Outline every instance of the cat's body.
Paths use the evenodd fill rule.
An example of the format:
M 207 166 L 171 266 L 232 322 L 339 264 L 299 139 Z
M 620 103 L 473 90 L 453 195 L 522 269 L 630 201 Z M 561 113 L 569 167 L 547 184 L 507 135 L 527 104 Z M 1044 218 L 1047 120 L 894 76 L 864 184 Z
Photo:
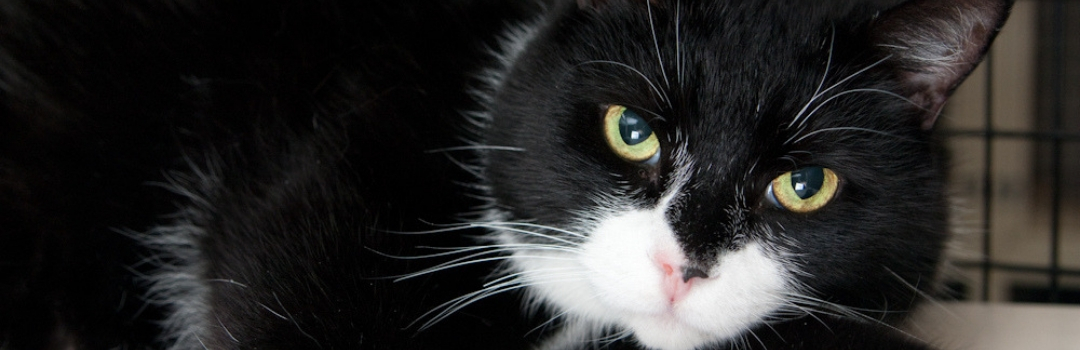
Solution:
M 957 1 L 955 15 L 924 1 L 877 15 L 889 5 L 858 2 L 826 5 L 776 2 L 596 1 L 537 3 L 474 0 L 457 2 L 375 1 L 354 4 L 320 1 L 128 3 L 9 2 L 0 9 L 0 197 L 4 288 L 0 290 L 0 349 L 113 347 L 339 349 L 468 348 L 766 348 L 771 349 L 924 348 L 893 327 L 931 290 L 946 233 L 942 159 L 929 130 L 943 100 L 977 61 L 1007 12 L 1007 3 Z M 826 192 L 821 207 L 793 209 L 774 179 L 823 175 L 807 200 Z M 623 122 L 646 121 L 643 143 L 624 132 Z

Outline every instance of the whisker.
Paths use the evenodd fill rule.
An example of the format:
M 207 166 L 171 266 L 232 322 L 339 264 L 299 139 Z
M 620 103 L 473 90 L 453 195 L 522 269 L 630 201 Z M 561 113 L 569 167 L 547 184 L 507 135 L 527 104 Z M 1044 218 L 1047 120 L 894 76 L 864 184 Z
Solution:
M 445 157 L 452 163 L 468 173 L 477 179 L 483 179 L 482 170 L 478 167 L 474 165 L 467 164 L 455 158 L 449 153 L 444 153 Z
M 809 113 L 805 117 L 802 123 L 799 124 L 801 129 L 809 119 L 820 109 L 836 99 L 845 95 L 853 93 L 860 93 L 867 92 L 884 94 L 904 101 L 920 109 L 924 109 L 923 107 L 903 96 L 889 91 L 878 89 L 865 88 L 861 89 L 851 89 L 834 95 L 822 102 Z M 788 142 L 790 142 L 790 137 Z
M 882 267 L 890 274 L 915 293 L 924 300 L 928 302 L 944 312 L 951 317 L 958 319 L 961 317 L 941 303 L 934 297 L 921 290 L 915 285 L 913 285 L 891 269 L 887 267 Z
M 397 276 L 392 276 L 387 278 L 392 278 L 397 277 L 392 281 L 398 282 L 438 272 L 459 267 L 486 262 L 511 260 L 513 258 L 509 256 L 499 256 L 493 257 L 479 259 L 465 260 L 456 260 L 452 263 L 448 263 L 442 264 L 416 272 Z
M 837 317 L 847 318 L 859 321 L 870 322 L 868 323 L 879 325 L 915 339 L 919 338 L 895 326 L 865 314 L 861 312 L 879 313 L 883 315 L 890 313 L 902 313 L 906 311 L 877 310 L 851 307 L 838 304 L 800 293 L 790 293 L 786 295 L 795 303 L 802 303 L 806 306 L 812 308 L 814 313 L 820 313 Z M 827 327 L 825 322 L 821 323 Z
M 799 128 L 803 128 L 807 119 L 801 115 L 805 110 L 819 98 L 830 91 L 848 81 L 877 66 L 891 58 L 893 55 L 889 55 L 861 69 L 833 84 L 823 91 L 820 92 L 813 95 L 807 104 L 795 117 L 789 124 L 789 127 L 797 121 L 799 122 Z
M 209 350 L 209 349 L 205 343 L 203 341 L 199 335 L 195 334 L 194 336 L 197 341 L 201 346 L 204 350 Z
M 681 15 L 681 0 L 677 0 L 675 7 L 675 38 L 676 46 L 675 44 L 676 56 L 676 76 L 677 82 L 681 87 L 683 84 L 683 68 L 684 62 L 681 53 L 681 48 L 682 44 L 680 35 Z
M 566 279 L 551 279 L 551 277 L 579 277 L 588 275 L 579 269 L 568 267 L 563 267 L 561 268 L 553 268 L 537 269 L 513 273 L 488 282 L 483 285 L 484 288 L 515 278 L 522 278 L 530 276 L 538 277 L 543 277 L 543 282 L 560 281 Z
M 275 316 L 283 320 L 289 321 L 290 319 L 283 315 L 277 312 L 268 306 L 260 302 L 256 302 L 256 304 L 263 308 Z
M 405 327 L 410 328 L 423 319 L 429 319 L 419 327 L 420 332 L 427 329 L 467 306 L 486 298 L 500 294 L 534 286 L 534 284 L 523 283 L 520 277 L 512 279 L 500 283 L 484 287 L 483 289 L 468 293 L 441 304 L 435 307 L 431 310 L 423 314 L 410 324 Z M 555 280 L 550 280 L 546 282 L 551 282 Z
M 418 235 L 435 234 L 465 230 L 477 227 L 466 223 L 459 224 L 442 224 L 440 225 L 430 224 L 439 228 L 429 230 L 407 231 L 403 231 L 383 229 L 376 229 L 380 232 L 403 235 Z
M 233 341 L 236 343 L 240 343 L 240 341 L 234 336 L 231 333 L 221 320 L 220 317 L 215 316 L 220 326 L 228 337 Z
M 537 232 L 509 227 L 491 226 L 493 227 L 505 231 L 523 234 L 527 236 L 533 236 L 547 239 L 559 242 L 564 243 L 571 246 L 580 246 L 581 243 L 571 241 L 561 238 Z M 488 227 L 486 226 L 480 226 L 483 227 Z
M 547 320 L 539 325 L 533 328 L 525 334 L 527 336 L 538 331 L 543 328 L 550 326 L 557 320 L 561 318 L 570 313 L 570 310 L 565 310 L 551 317 Z
M 417 272 L 396 276 L 391 276 L 386 278 L 396 278 L 392 281 L 398 282 L 454 268 L 487 262 L 500 261 L 504 261 L 514 259 L 534 259 L 557 260 L 572 260 L 571 258 L 550 256 L 534 255 L 522 255 L 520 254 L 512 256 L 506 255 L 493 257 L 481 258 L 480 257 L 504 252 L 494 250 L 485 252 L 473 254 L 468 256 L 452 260 Z
M 423 331 L 429 328 L 465 307 L 485 298 L 510 291 L 520 289 L 526 286 L 518 280 L 509 281 L 463 295 L 441 304 L 428 311 L 405 327 L 410 328 L 422 320 L 427 319 L 419 328 L 418 331 Z
M 654 23 L 653 15 L 650 1 L 646 1 L 647 10 L 649 19 L 649 23 L 653 41 L 662 77 L 663 77 L 666 86 L 670 87 L 670 83 L 667 78 L 666 71 L 660 48 Z
M 584 239 L 585 235 L 556 227 L 525 222 L 479 221 L 474 222 L 447 224 L 428 224 L 439 228 L 428 230 L 410 231 L 380 230 L 382 232 L 407 235 L 415 235 L 434 234 L 457 231 L 476 228 L 501 229 L 533 236 L 542 237 L 576 246 L 578 243 L 562 239 L 549 235 L 538 232 L 519 229 L 515 228 L 515 226 L 545 230 L 561 233 L 571 236 Z
M 524 152 L 527 150 L 520 147 L 489 145 L 471 145 L 467 146 L 460 146 L 440 148 L 425 151 L 424 153 L 437 153 L 461 151 L 486 150 L 508 151 L 519 152 Z
M 589 343 L 597 343 L 604 344 L 604 346 L 610 345 L 620 340 L 622 340 L 632 336 L 633 332 L 629 329 L 623 329 L 623 330 L 601 336 L 601 337 L 590 340 Z
M 522 227 L 535 228 L 557 232 L 581 238 L 586 238 L 586 236 L 582 234 L 567 230 L 551 226 L 524 222 L 475 222 L 474 224 L 480 227 L 489 227 L 520 226 Z
M 489 248 L 515 247 L 526 248 L 534 248 L 556 249 L 571 252 L 577 252 L 577 250 L 571 247 L 552 244 L 526 243 L 509 243 L 505 244 L 489 244 L 478 246 L 454 247 L 421 246 L 415 246 L 420 249 L 452 251 L 463 252 L 466 250 L 479 250 Z M 435 253 L 431 255 L 448 255 L 454 252 L 446 252 L 444 253 Z M 403 257 L 406 258 L 413 258 L 411 257 Z
M 814 319 L 828 329 L 832 330 L 831 329 L 826 322 L 817 316 L 817 314 L 810 309 L 800 305 L 796 302 L 790 301 L 785 301 L 785 305 L 792 307 L 800 312 L 798 314 L 792 315 L 797 317 L 808 316 Z M 833 316 L 839 316 L 838 314 Z M 831 314 L 830 312 L 826 314 Z
M 232 279 L 207 279 L 204 281 L 209 282 L 217 282 L 229 284 L 238 286 L 244 288 L 248 288 L 248 286 L 242 283 L 236 281 Z
M 300 333 L 306 337 L 314 342 L 321 349 L 322 347 L 319 341 L 313 336 L 302 329 L 298 321 L 291 314 L 284 305 L 281 301 L 276 292 L 272 292 L 272 295 L 275 299 L 282 310 L 288 318 L 288 319 L 297 329 Z
M 402 260 L 416 260 L 434 258 L 462 254 L 472 251 L 483 250 L 488 250 L 488 247 L 484 246 L 475 247 L 447 252 L 429 254 L 405 256 L 386 253 L 377 250 L 369 247 L 365 247 L 363 248 L 377 255 L 388 258 Z M 488 254 L 492 252 L 484 252 Z M 425 247 L 417 247 L 420 248 L 427 248 Z
M 788 125 L 790 129 L 800 117 L 813 103 L 819 96 L 830 71 L 833 58 L 835 39 L 835 27 L 832 27 L 826 67 L 821 79 L 811 98 L 796 115 Z
M 758 341 L 758 343 L 762 345 L 762 349 L 763 348 L 767 347 L 760 337 L 757 336 L 755 332 L 751 328 L 747 333 Z M 748 349 L 750 348 L 749 340 L 747 339 L 745 342 Z M 774 331 L 775 333 L 775 328 Z
M 833 127 L 831 128 L 825 128 L 808 133 L 797 139 L 792 142 L 785 144 L 798 143 L 814 135 L 826 132 L 845 131 L 855 131 L 872 133 L 897 139 L 901 141 L 910 142 L 918 142 L 918 141 L 895 135 L 890 133 L 872 129 L 857 127 Z
M 660 90 L 657 85 L 652 82 L 643 72 L 627 64 L 615 61 L 605 60 L 592 60 L 588 61 L 583 61 L 575 66 L 582 66 L 588 64 L 610 64 L 625 68 L 630 70 L 638 75 L 646 81 L 659 99 L 669 105 L 669 108 L 674 108 L 671 102 L 667 97 L 666 93 Z

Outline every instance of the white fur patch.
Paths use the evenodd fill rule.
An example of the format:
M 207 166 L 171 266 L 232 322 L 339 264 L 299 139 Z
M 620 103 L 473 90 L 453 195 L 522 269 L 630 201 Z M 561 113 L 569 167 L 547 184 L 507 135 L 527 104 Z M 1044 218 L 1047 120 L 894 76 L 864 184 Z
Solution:
M 717 262 L 708 268 L 708 278 L 698 278 L 682 285 L 670 276 L 671 270 L 665 270 L 665 265 L 682 266 L 686 260 L 665 214 L 674 194 L 669 194 L 655 208 L 637 209 L 621 204 L 598 210 L 597 217 L 579 231 L 588 237 L 573 251 L 532 251 L 516 253 L 511 266 L 521 273 L 535 297 L 558 313 L 564 313 L 569 325 L 580 330 L 560 335 L 577 334 L 579 343 L 593 342 L 600 331 L 611 327 L 632 332 L 634 338 L 646 346 L 659 349 L 692 349 L 706 344 L 735 339 L 782 307 L 784 296 L 790 289 L 789 276 L 778 257 L 773 256 L 757 242 L 750 242 L 738 250 L 721 252 Z M 505 232 L 500 235 L 504 242 L 513 241 L 513 234 Z M 568 340 L 559 339 L 561 345 Z

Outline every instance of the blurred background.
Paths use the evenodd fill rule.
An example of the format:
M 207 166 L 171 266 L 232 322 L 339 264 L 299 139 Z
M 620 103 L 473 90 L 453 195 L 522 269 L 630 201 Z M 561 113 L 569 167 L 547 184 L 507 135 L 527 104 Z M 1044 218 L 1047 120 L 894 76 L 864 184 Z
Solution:
M 955 93 L 937 125 L 953 157 L 950 178 L 955 238 L 948 251 L 948 262 L 943 268 L 944 291 L 937 302 L 926 303 L 905 328 L 909 334 L 943 349 L 1011 350 L 1015 349 L 1080 350 L 1080 0 L 1017 0 L 1009 20 L 983 63 Z
M 942 117 L 939 130 L 949 146 L 952 157 L 951 189 L 954 200 L 954 228 L 956 239 L 949 252 L 950 264 L 944 268 L 950 298 L 970 301 L 1056 303 L 1080 304 L 1080 0 L 1018 0 L 1006 26 L 1001 32 L 987 58 L 956 92 Z

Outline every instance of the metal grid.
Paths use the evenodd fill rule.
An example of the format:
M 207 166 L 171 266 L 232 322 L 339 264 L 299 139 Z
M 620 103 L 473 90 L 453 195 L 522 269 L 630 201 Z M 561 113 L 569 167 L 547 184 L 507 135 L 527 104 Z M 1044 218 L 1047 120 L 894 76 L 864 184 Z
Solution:
M 1054 0 L 1018 1 L 1012 17 L 984 62 L 961 89 L 967 97 L 949 107 L 942 132 L 956 162 L 962 163 L 952 176 L 955 194 L 966 199 L 959 210 L 961 231 L 968 230 L 972 233 L 959 238 L 967 254 L 952 254 L 953 265 L 959 273 L 951 284 L 957 298 L 984 301 L 1012 301 L 1066 303 L 1080 303 L 1080 199 L 1080 39 L 1080 1 Z M 983 105 L 958 107 L 959 103 Z

